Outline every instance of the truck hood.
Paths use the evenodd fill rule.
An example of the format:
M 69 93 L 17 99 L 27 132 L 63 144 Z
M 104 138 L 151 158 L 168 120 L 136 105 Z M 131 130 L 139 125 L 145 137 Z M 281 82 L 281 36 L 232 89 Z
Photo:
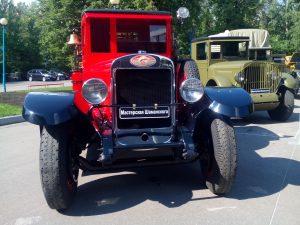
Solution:
M 164 67 L 170 67 L 173 69 L 174 66 L 172 62 L 169 58 L 160 55 L 145 53 L 138 53 L 136 54 L 131 54 L 103 61 L 93 64 L 89 66 L 86 66 L 83 72 L 89 77 L 86 78 L 92 78 L 101 75 L 101 77 L 106 76 L 110 76 L 113 64 L 118 68 L 135 68 Z M 133 59 L 136 58 L 136 60 L 132 61 L 130 60 Z M 118 64 L 117 66 L 114 64 Z
M 212 64 L 210 67 L 210 69 L 217 70 L 222 69 L 227 70 L 238 69 L 242 69 L 251 63 L 253 61 L 247 60 L 242 60 L 240 61 L 226 61 Z

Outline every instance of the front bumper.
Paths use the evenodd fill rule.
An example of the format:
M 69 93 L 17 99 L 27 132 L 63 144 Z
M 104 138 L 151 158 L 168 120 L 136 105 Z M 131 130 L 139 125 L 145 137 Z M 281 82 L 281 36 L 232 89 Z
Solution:
M 102 132 L 100 136 L 103 147 L 97 151 L 101 154 L 96 154 L 94 158 L 80 158 L 79 162 L 81 167 L 85 171 L 89 171 L 93 172 L 126 168 L 143 166 L 151 166 L 182 163 L 190 162 L 196 159 L 199 155 L 195 148 L 191 133 L 184 127 L 178 127 L 175 132 L 178 137 L 163 142 L 159 142 L 158 138 L 174 132 L 173 129 L 163 128 L 165 129 L 151 129 L 140 131 L 133 131 L 127 134 L 124 132 L 116 134 L 112 134 L 112 132 Z M 142 137 L 148 131 L 149 137 L 147 140 Z M 88 149 L 88 151 L 97 152 L 95 149 Z M 122 143 L 118 140 L 122 137 Z M 86 155 L 94 155 L 89 153 Z
M 267 110 L 271 110 L 275 108 L 279 105 L 279 96 L 275 93 L 262 93 L 258 94 L 251 94 L 251 97 L 253 101 L 254 107 L 254 111 Z

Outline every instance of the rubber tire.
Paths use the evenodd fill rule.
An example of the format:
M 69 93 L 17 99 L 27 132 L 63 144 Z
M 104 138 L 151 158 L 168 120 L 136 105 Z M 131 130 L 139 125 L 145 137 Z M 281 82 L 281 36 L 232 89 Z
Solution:
M 294 94 L 289 90 L 285 90 L 282 95 L 279 106 L 276 108 L 272 110 L 269 110 L 268 113 L 271 119 L 273 120 L 282 121 L 287 121 L 293 112 L 294 108 Z
M 203 175 L 205 179 L 206 185 L 211 192 L 218 195 L 222 195 L 230 191 L 234 181 L 236 175 L 237 163 L 237 150 L 234 130 L 231 124 L 230 120 L 224 117 L 211 113 L 207 119 L 206 117 L 206 130 L 202 131 L 206 133 L 205 137 L 206 146 L 204 150 L 200 156 L 200 162 Z
M 70 171 L 70 164 L 71 160 L 70 146 L 71 138 L 68 131 L 66 126 L 61 125 L 55 126 L 43 127 L 41 132 L 40 155 L 40 174 L 42 187 L 44 194 L 46 200 L 50 208 L 58 210 L 66 209 L 70 206 L 76 193 L 77 187 L 78 170 L 77 173 L 76 182 L 73 178 Z
M 46 82 L 46 78 L 44 76 L 42 79 L 43 82 Z
M 32 82 L 33 80 L 33 78 L 31 76 L 28 78 L 29 82 Z
M 61 80 L 60 79 L 58 75 L 57 77 L 57 81 Z

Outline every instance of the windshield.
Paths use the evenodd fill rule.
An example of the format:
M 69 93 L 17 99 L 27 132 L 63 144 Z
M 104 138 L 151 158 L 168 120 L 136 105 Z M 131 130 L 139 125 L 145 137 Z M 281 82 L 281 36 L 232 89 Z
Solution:
M 235 59 L 239 58 L 240 59 L 247 59 L 248 57 L 247 53 L 248 51 L 248 42 L 244 41 L 228 41 L 224 42 L 212 42 L 211 45 L 211 58 L 214 59 L 231 59 L 231 58 Z
M 291 62 L 300 62 L 300 52 L 298 53 L 294 53 L 290 61 Z
M 166 25 L 164 20 L 154 20 L 118 19 L 117 22 L 117 51 L 127 53 L 133 52 L 144 51 L 152 53 L 164 53 L 166 50 Z
M 249 59 L 252 60 L 269 60 L 271 56 L 271 50 L 269 49 L 250 49 L 249 52 Z
M 91 32 L 91 51 L 99 53 L 105 53 L 111 52 L 111 40 L 116 40 L 117 52 L 122 53 L 135 53 L 139 51 L 145 51 L 151 53 L 166 53 L 166 20 L 156 19 L 124 19 L 124 18 L 116 20 L 116 37 L 111 36 L 112 34 L 111 30 L 112 30 L 109 18 L 91 18 L 90 26 Z

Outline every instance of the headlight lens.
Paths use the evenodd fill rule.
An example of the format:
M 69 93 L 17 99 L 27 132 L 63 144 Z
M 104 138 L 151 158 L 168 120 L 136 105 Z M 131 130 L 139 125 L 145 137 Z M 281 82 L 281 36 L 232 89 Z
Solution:
M 181 84 L 180 91 L 181 97 L 186 101 L 192 103 L 196 102 L 199 100 L 200 100 L 204 93 L 204 89 L 202 84 L 199 79 L 194 78 L 190 78 L 186 80 Z
M 99 104 L 103 102 L 106 98 L 108 93 L 108 88 L 104 81 L 100 79 L 88 79 L 83 85 L 82 90 L 82 94 L 85 100 L 90 103 L 93 104 Z
M 239 83 L 240 83 L 244 82 L 245 78 L 245 77 L 244 73 L 240 72 L 238 72 L 235 76 L 235 80 Z
M 273 71 L 272 70 L 270 74 L 271 76 L 272 81 L 273 80 L 277 80 L 277 78 L 278 78 L 276 73 Z

